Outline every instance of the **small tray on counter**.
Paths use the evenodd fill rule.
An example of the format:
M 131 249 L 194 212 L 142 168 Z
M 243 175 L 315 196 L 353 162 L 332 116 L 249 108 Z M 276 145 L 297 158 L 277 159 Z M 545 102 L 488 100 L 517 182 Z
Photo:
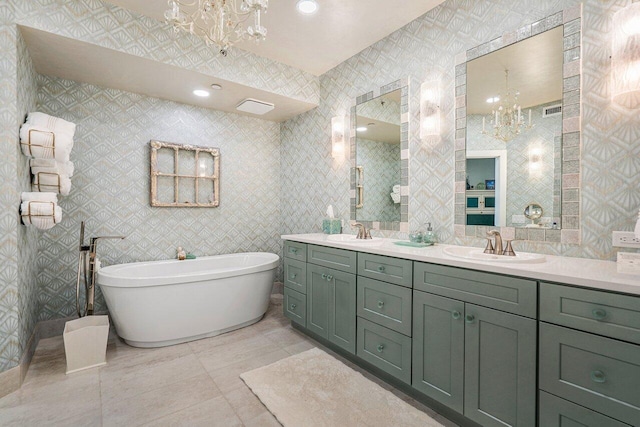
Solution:
M 421 243 L 406 241 L 397 241 L 393 242 L 395 245 L 411 247 L 420 248 L 428 247 L 434 245 L 434 243 Z

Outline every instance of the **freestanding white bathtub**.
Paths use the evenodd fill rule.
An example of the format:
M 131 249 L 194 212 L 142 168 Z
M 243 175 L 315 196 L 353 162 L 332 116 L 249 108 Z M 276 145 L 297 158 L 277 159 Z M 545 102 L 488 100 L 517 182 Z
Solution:
M 101 289 L 118 334 L 129 344 L 136 347 L 161 347 L 217 335 L 255 323 L 262 318 L 268 307 L 275 271 L 279 262 L 278 255 L 270 253 L 241 253 L 204 257 L 193 260 L 174 260 L 143 262 L 115 265 L 102 268 L 98 272 L 97 282 Z

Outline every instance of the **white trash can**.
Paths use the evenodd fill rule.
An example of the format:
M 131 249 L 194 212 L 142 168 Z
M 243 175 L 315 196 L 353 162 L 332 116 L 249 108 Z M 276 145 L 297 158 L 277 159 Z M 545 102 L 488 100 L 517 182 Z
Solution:
M 66 322 L 63 334 L 64 343 L 67 366 L 66 373 L 67 374 L 90 368 L 106 365 L 106 349 L 109 331 L 109 322 L 107 314 L 97 316 L 89 316 Z

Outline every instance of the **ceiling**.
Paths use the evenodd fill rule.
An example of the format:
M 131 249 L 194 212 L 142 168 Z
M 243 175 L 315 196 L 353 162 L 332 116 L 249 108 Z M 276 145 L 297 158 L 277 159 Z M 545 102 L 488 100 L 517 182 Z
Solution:
M 467 114 L 490 114 L 494 105 L 486 102 L 488 98 L 501 95 L 505 90 L 505 70 L 509 69 L 509 87 L 520 92 L 518 101 L 522 108 L 527 108 L 562 99 L 563 69 L 563 26 L 551 30 L 483 56 L 467 63 Z
M 246 41 L 237 47 L 256 54 L 308 72 L 315 75 L 321 75 L 371 45 L 441 4 L 443 0 L 318 0 L 319 8 L 315 14 L 307 16 L 298 13 L 295 6 L 297 0 L 270 0 L 267 12 L 262 19 L 262 23 L 267 29 L 267 39 L 258 45 Z M 164 22 L 163 12 L 168 8 L 166 0 L 105 0 L 111 3 Z

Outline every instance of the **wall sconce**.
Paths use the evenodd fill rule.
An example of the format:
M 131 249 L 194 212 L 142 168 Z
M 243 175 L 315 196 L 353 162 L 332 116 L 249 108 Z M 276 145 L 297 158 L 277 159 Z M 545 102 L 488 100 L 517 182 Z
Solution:
M 614 101 L 629 108 L 640 105 L 640 1 L 631 4 L 615 13 L 613 17 L 612 68 L 612 97 Z
M 440 82 L 437 80 L 433 80 L 422 83 L 420 91 L 420 138 L 424 139 L 431 136 L 440 136 Z
M 535 176 L 540 176 L 542 171 L 542 155 L 543 153 L 541 147 L 532 147 L 529 151 L 529 175 L 534 177 Z
M 345 136 L 345 125 L 346 121 L 345 116 L 336 116 L 331 119 L 331 125 L 332 131 L 331 135 L 332 151 L 332 158 L 339 159 L 344 158 L 345 154 L 346 137 Z

